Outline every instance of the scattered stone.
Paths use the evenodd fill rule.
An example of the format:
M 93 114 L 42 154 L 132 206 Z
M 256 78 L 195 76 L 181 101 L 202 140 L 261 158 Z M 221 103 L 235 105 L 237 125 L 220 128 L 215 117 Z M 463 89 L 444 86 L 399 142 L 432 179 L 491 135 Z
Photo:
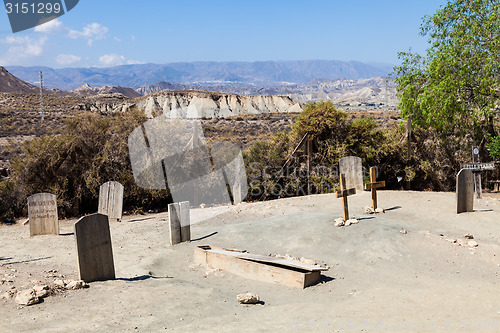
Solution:
M 307 265 L 313 265 L 313 266 L 317 264 L 315 260 L 311 259 L 309 259 L 302 257 L 301 259 L 300 257 L 300 262 L 301 262 Z
M 447 239 L 445 240 L 451 243 L 456 243 L 457 241 L 457 239 Z
M 348 219 L 350 220 L 346 221 L 346 226 L 348 221 L 350 224 L 358 224 L 359 222 L 359 220 L 354 218 L 351 218 L 353 219 Z
M 54 285 L 58 288 L 65 288 L 65 284 L 63 280 L 59 279 L 55 279 L 57 280 L 54 280 Z
M 405 234 L 409 233 L 408 232 L 407 230 L 403 229 L 402 230 L 401 228 L 400 233 Z
M 376 210 L 375 208 L 375 213 L 385 213 L 385 209 L 381 208 L 377 208 Z
M 240 304 L 256 304 L 260 302 L 260 299 L 258 295 L 250 293 L 247 293 L 243 294 L 239 294 L 237 295 L 237 299 Z
M 16 291 L 15 287 L 5 292 L 4 297 L 5 298 L 10 299 L 8 298 L 13 298 L 17 293 L 17 289 Z
M 343 218 L 339 218 L 335 219 L 335 226 L 337 227 L 341 227 L 345 225 L 345 222 Z
M 364 208 L 364 212 L 367 214 L 374 214 L 375 212 L 375 211 L 372 207 L 368 206 L 367 206 L 365 207 Z
M 20 305 L 24 305 L 28 306 L 39 303 L 40 302 L 40 298 L 36 296 L 36 293 L 32 290 L 24 290 L 19 292 L 18 292 L 15 299 L 15 302 Z
M 45 285 L 38 285 L 33 288 L 33 290 L 38 298 L 42 298 L 46 297 L 50 294 L 50 290 L 49 286 Z
M 471 247 L 477 247 L 478 245 L 478 243 L 476 241 L 472 240 L 468 242 L 468 246 Z
M 471 234 L 467 234 L 463 236 L 467 239 L 474 239 L 474 236 Z
M 85 288 L 88 286 L 83 280 L 79 280 L 77 281 L 73 281 L 69 282 L 66 286 L 66 289 L 71 290 L 73 290 Z
M 351 221 L 349 220 L 347 220 L 344 225 L 346 226 L 350 226 L 351 225 Z

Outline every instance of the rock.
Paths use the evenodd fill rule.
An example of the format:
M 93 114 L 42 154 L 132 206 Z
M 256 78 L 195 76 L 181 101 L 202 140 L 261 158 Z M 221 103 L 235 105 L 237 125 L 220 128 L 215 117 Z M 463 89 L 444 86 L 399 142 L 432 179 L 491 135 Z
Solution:
M 348 221 L 350 224 L 358 224 L 359 222 L 359 220 L 354 218 L 352 219 L 348 219 L 350 220 L 346 221 L 346 226 L 347 224 Z
M 49 286 L 45 285 L 38 285 L 34 287 L 33 286 L 33 291 L 34 291 L 37 297 L 42 298 L 46 297 L 50 294 L 50 290 Z
M 344 225 L 346 226 L 350 226 L 351 224 L 350 220 L 347 220 Z
M 313 266 L 317 264 L 315 260 L 309 259 L 302 257 L 300 258 L 300 262 L 301 262 L 307 265 L 313 265 Z
M 244 294 L 238 294 L 237 297 L 238 302 L 242 304 L 257 304 L 260 300 L 259 296 L 251 293 L 246 293 Z
M 343 218 L 339 218 L 335 219 L 335 226 L 337 227 L 341 227 L 345 225 L 345 222 Z
M 24 290 L 19 292 L 18 292 L 15 299 L 15 302 L 20 305 L 25 305 L 27 306 L 39 303 L 40 302 L 40 298 L 36 296 L 36 293 L 32 290 Z
M 408 232 L 407 230 L 403 229 L 402 230 L 401 228 L 400 233 L 405 234 L 409 233 Z
M 385 209 L 381 208 L 377 208 L 376 210 L 375 208 L 375 213 L 385 213 Z
M 371 207 L 368 206 L 364 207 L 364 212 L 367 214 L 374 214 L 375 212 L 375 210 Z
M 474 236 L 471 234 L 467 234 L 463 236 L 467 239 L 474 239 Z
M 446 239 L 446 241 L 452 243 L 456 243 L 457 241 L 457 239 Z
M 472 240 L 470 241 L 469 241 L 467 245 L 470 247 L 477 247 L 478 245 L 478 243 L 476 241 Z
M 59 279 L 55 279 L 57 280 L 54 280 L 54 285 L 58 288 L 65 288 L 65 284 L 63 280 Z
M 73 281 L 69 283 L 66 285 L 66 289 L 71 290 L 81 289 L 87 287 L 87 285 L 83 280 L 79 280 L 77 281 Z

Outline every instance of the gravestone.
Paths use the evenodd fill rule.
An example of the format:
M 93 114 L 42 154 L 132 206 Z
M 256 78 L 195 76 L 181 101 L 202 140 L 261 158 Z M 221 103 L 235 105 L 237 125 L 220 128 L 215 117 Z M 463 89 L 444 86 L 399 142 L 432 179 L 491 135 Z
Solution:
M 77 246 L 79 274 L 81 280 L 88 282 L 115 279 L 115 273 L 111 240 L 108 217 L 104 214 L 96 214 L 86 216 L 79 219 L 74 225 L 75 235 Z
M 355 188 L 359 192 L 363 192 L 363 180 L 362 159 L 358 157 L 354 156 L 348 156 L 340 159 L 339 164 L 339 170 L 340 174 L 344 174 L 346 179 L 346 188 Z
M 30 196 L 27 200 L 28 202 L 28 216 L 30 223 L 30 236 L 43 235 L 50 234 L 59 235 L 59 228 L 57 206 L 57 200 L 55 195 L 48 193 L 41 193 Z
M 190 234 L 190 204 L 187 200 L 186 202 L 168 204 L 169 220 L 170 240 L 170 244 L 173 245 L 192 240 L 191 239 Z
M 336 192 L 336 197 L 338 198 L 342 198 L 343 200 L 342 204 L 343 208 L 343 215 L 344 221 L 348 221 L 349 219 L 348 202 L 348 196 L 356 194 L 356 190 L 355 188 L 351 188 L 347 189 L 345 183 L 346 185 L 345 175 L 341 173 L 340 178 L 340 182 L 341 190 Z
M 474 177 L 472 171 L 467 169 L 461 169 L 457 175 L 456 180 L 456 188 L 457 210 L 457 214 L 464 212 L 473 212 L 474 194 Z
M 370 182 L 365 185 L 367 190 L 371 190 L 372 200 L 372 207 L 375 211 L 377 208 L 377 194 L 376 189 L 378 188 L 385 187 L 385 181 L 377 181 L 376 176 L 376 168 L 372 167 L 370 169 Z
M 109 221 L 121 221 L 122 216 L 123 200 L 123 196 L 124 190 L 123 186 L 119 183 L 114 181 L 110 181 L 101 185 L 99 194 L 99 198 L 98 213 L 108 216 Z

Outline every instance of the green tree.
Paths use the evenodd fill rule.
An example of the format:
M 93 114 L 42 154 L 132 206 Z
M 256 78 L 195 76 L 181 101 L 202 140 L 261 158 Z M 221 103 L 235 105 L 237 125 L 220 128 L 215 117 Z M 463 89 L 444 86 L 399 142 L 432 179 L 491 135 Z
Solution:
M 418 126 L 434 128 L 443 136 L 454 136 L 464 139 L 469 133 L 474 141 L 484 141 L 487 133 L 495 134 L 494 124 L 495 110 L 499 103 L 500 95 L 500 6 L 499 0 L 455 0 L 449 2 L 432 16 L 426 16 L 421 27 L 421 35 L 428 36 L 430 46 L 425 57 L 408 51 L 399 53 L 402 64 L 395 68 L 397 90 L 400 98 L 399 107 L 403 116 L 411 115 L 413 123 Z

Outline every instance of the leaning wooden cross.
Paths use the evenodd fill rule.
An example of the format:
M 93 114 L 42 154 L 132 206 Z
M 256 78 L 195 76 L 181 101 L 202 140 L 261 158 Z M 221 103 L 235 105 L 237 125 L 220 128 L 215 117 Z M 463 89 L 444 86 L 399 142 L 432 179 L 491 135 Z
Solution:
M 356 194 L 356 188 L 346 189 L 346 183 L 345 176 L 344 174 L 340 174 L 340 182 L 341 190 L 336 192 L 336 197 L 339 198 L 343 197 L 343 215 L 344 221 L 348 221 L 349 220 L 348 201 L 348 196 Z
M 371 190 L 372 200 L 372 206 L 373 210 L 377 210 L 377 194 L 376 189 L 378 188 L 385 187 L 385 181 L 378 181 L 377 183 L 376 176 L 376 168 L 372 167 L 370 169 L 370 183 L 365 184 L 365 188 L 368 190 Z

